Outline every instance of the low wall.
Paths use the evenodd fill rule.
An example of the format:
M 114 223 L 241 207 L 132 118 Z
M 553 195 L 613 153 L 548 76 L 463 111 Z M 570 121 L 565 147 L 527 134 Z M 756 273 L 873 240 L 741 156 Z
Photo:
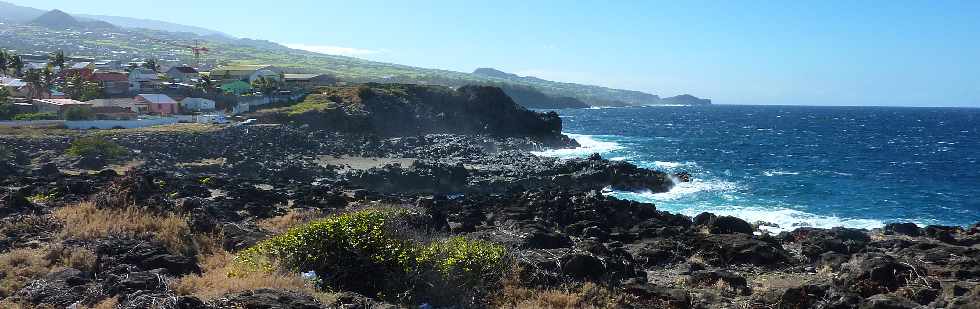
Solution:
M 59 126 L 64 124 L 66 122 L 63 120 L 33 120 L 29 121 L 25 120 L 22 121 L 16 120 L 12 121 L 0 121 L 0 127 L 42 127 Z
M 102 129 L 125 128 L 129 129 L 163 125 L 170 125 L 178 123 L 179 119 L 175 117 L 168 117 L 164 118 L 156 118 L 132 120 L 104 120 L 82 121 L 64 121 L 65 126 L 70 129 Z

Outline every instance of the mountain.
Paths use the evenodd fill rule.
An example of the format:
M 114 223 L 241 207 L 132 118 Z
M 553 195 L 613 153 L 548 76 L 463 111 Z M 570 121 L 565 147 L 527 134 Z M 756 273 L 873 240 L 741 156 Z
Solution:
M 578 99 L 570 97 L 556 97 L 545 94 L 532 87 L 514 84 L 500 83 L 489 83 L 485 85 L 497 87 L 501 89 L 517 103 L 527 108 L 540 109 L 555 109 L 578 108 L 587 108 L 591 106 Z
M 217 31 L 200 27 L 185 25 L 163 21 L 156 20 L 115 16 L 99 15 L 77 14 L 75 16 L 83 20 L 95 20 L 104 21 L 123 28 L 140 29 L 147 29 L 174 32 L 182 32 L 191 33 L 202 36 L 214 36 L 232 38 L 230 35 Z
M 572 97 L 580 100 L 592 106 L 636 106 L 661 104 L 659 96 L 652 94 L 636 91 L 609 88 L 599 86 L 568 83 L 550 81 L 530 76 L 521 76 L 491 68 L 478 68 L 472 74 L 499 81 L 505 81 L 534 87 L 546 94 L 558 97 Z
M 80 28 L 83 24 L 69 14 L 56 9 L 45 13 L 36 18 L 31 21 L 31 24 L 42 26 L 44 27 L 61 29 L 70 28 Z
M 710 99 L 701 99 L 689 94 L 682 95 L 666 98 L 661 100 L 663 104 L 674 105 L 711 105 L 712 103 Z
M 0 2 L 0 21 L 4 22 L 21 23 L 25 23 L 33 20 L 45 13 L 45 11 L 29 7 L 21 6 L 1 1 Z

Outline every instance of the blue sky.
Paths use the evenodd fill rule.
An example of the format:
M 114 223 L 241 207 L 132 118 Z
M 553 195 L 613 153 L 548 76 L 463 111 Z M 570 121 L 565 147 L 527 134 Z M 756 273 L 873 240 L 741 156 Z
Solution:
M 888 105 L 929 106 L 980 106 L 980 1 L 581 1 L 459 1 L 346 1 L 282 0 L 277 1 L 121 0 L 79 1 L 75 0 L 12 0 L 17 4 L 46 9 L 58 8 L 70 12 L 150 18 L 210 28 L 241 37 L 266 39 L 289 45 L 393 63 L 469 72 L 481 66 L 554 80 L 595 84 L 645 91 L 666 96 L 689 93 L 725 104 Z

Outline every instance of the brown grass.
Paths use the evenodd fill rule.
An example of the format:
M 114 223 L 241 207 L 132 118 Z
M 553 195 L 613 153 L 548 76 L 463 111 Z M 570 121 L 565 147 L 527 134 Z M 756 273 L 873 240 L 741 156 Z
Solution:
M 502 280 L 502 288 L 491 300 L 492 307 L 499 308 L 556 309 L 568 309 L 589 308 L 593 309 L 606 308 L 620 308 L 620 302 L 608 288 L 589 282 L 576 286 L 571 286 L 561 289 L 536 289 L 523 286 L 517 274 L 520 270 L 516 270 L 511 274 Z
M 65 223 L 61 235 L 64 238 L 97 239 L 113 235 L 136 237 L 152 236 L 159 240 L 171 251 L 177 253 L 196 253 L 195 243 L 192 238 L 190 229 L 185 220 L 181 217 L 172 213 L 158 214 L 142 209 L 131 207 L 123 209 L 100 209 L 90 202 L 84 202 L 78 204 L 57 209 L 53 213 L 55 217 Z
M 15 249 L 6 253 L 0 255 L 0 288 L 0 298 L 5 298 L 11 296 L 30 282 L 43 276 L 50 272 L 52 268 L 52 263 L 45 258 L 46 254 L 42 249 Z
M 95 270 L 97 262 L 97 255 L 91 250 L 81 247 L 65 248 L 63 245 L 59 244 L 50 247 L 47 251 L 45 258 L 49 262 L 84 271 L 90 272 Z
M 307 223 L 325 216 L 323 211 L 315 209 L 294 209 L 282 216 L 265 219 L 258 221 L 257 224 L 261 228 L 274 234 L 278 234 L 286 232 L 289 229 L 296 226 Z
M 317 290 L 312 283 L 302 278 L 299 274 L 282 271 L 271 272 L 255 271 L 243 271 L 234 264 L 234 255 L 225 251 L 221 251 L 204 258 L 201 264 L 202 273 L 185 276 L 170 282 L 170 287 L 177 295 L 193 295 L 205 300 L 212 300 L 225 294 L 264 288 L 280 289 L 304 292 L 319 298 L 323 301 L 329 300 L 331 295 Z M 234 278 L 228 275 L 234 273 Z

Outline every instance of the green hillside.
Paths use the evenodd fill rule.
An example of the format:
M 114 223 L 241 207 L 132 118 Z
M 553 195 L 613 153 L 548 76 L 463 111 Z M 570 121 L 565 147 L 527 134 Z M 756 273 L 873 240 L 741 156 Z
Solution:
M 73 56 L 130 61 L 150 58 L 157 59 L 162 63 L 182 64 L 196 62 L 189 46 L 207 46 L 211 51 L 202 58 L 202 62 L 210 64 L 269 64 L 279 66 L 293 72 L 326 73 L 333 74 L 343 80 L 355 82 L 391 82 L 435 84 L 457 87 L 468 84 L 510 84 L 531 87 L 553 97 L 571 97 L 596 106 L 660 104 L 660 97 L 640 92 L 577 84 L 555 82 L 529 77 L 497 76 L 490 74 L 468 73 L 415 67 L 370 61 L 351 57 L 328 55 L 293 49 L 267 41 L 229 38 L 224 36 L 201 36 L 189 33 L 176 33 L 141 29 L 137 31 L 122 28 L 52 29 L 30 24 L 0 24 L 0 48 L 12 49 L 20 53 L 42 54 L 61 49 Z

